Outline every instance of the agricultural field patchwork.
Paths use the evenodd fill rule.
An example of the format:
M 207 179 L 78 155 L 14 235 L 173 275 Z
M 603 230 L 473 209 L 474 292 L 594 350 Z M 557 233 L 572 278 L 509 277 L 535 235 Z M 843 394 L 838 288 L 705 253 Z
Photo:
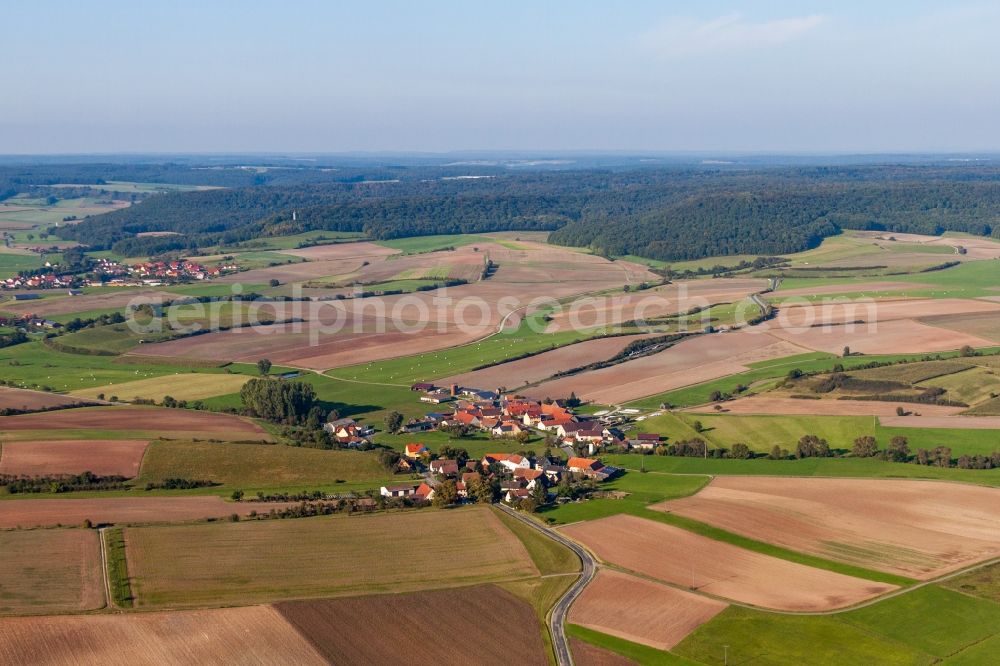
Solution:
M 718 477 L 696 495 L 659 504 L 654 508 L 703 522 L 760 541 L 778 544 L 789 549 L 885 572 L 926 580 L 1000 555 L 1000 535 L 996 531 L 998 490 L 969 485 L 907 480 L 822 479 L 783 479 L 780 484 L 767 477 Z
M 843 608 L 894 590 L 896 586 L 811 567 L 748 550 L 690 532 L 664 523 L 627 515 L 616 516 L 565 526 L 560 531 L 585 544 L 603 561 L 670 584 L 681 586 L 717 598 L 727 599 L 759 607 L 790 611 L 816 611 Z

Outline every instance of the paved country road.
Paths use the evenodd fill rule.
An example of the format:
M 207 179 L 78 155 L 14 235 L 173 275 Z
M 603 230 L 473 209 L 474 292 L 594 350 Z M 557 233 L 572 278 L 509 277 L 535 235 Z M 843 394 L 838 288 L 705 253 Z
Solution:
M 501 503 L 499 507 L 505 512 L 572 550 L 582 561 L 582 575 L 556 603 L 551 612 L 549 619 L 549 625 L 558 666 L 572 666 L 573 661 L 564 627 L 567 613 L 572 604 L 594 577 L 597 565 L 593 557 L 586 549 L 555 531 Z

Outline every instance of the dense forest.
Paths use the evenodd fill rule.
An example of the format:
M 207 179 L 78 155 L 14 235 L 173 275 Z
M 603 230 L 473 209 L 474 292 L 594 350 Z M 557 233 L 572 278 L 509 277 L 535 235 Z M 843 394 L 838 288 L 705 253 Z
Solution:
M 331 168 L 210 168 L 185 165 L 75 165 L 71 167 L 41 167 L 29 176 L 35 187 L 44 187 L 60 168 L 77 169 L 75 181 L 110 179 L 215 184 L 226 189 L 153 195 L 135 205 L 56 230 L 59 235 L 98 249 L 110 249 L 131 256 L 238 243 L 256 238 L 319 230 L 364 232 L 376 239 L 446 233 L 469 233 L 505 230 L 550 230 L 555 244 L 588 246 L 604 255 L 634 254 L 668 261 L 734 254 L 782 254 L 807 249 L 842 229 L 868 229 L 935 234 L 948 230 L 1000 236 L 1000 169 L 974 165 L 909 165 L 726 168 L 683 166 L 615 169 L 513 170 L 489 166 L 382 166 Z M 176 231 L 180 236 L 136 237 L 143 231 Z M 0 184 L 11 181 L 10 166 L 0 168 Z

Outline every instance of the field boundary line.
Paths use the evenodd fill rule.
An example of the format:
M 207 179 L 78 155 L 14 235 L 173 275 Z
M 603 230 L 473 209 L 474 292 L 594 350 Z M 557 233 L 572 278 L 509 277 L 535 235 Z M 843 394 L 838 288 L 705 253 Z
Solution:
M 101 558 L 101 564 L 103 585 L 106 602 L 105 607 L 111 610 L 119 610 L 118 606 L 115 604 L 111 589 L 109 562 L 107 555 L 106 527 L 101 527 L 98 529 Z

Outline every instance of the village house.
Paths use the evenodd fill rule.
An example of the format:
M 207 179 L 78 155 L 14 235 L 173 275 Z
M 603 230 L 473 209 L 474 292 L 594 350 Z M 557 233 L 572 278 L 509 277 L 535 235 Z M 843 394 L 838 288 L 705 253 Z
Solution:
M 324 430 L 333 436 L 339 441 L 343 440 L 345 442 L 355 439 L 361 439 L 369 437 L 375 432 L 372 427 L 359 424 L 354 420 L 349 418 L 342 418 L 324 424 Z
M 459 467 L 457 461 L 445 459 L 432 460 L 429 466 L 432 473 L 448 476 L 449 475 L 458 475 Z
M 393 485 L 391 486 L 382 486 L 380 489 L 381 496 L 390 498 L 405 497 L 409 497 L 414 495 L 416 491 L 416 487 L 412 485 Z
M 414 491 L 412 495 L 414 499 L 419 499 L 425 501 L 430 501 L 434 495 L 434 489 L 426 483 L 421 483 Z
M 634 449 L 653 450 L 662 442 L 660 434 L 650 433 L 639 433 L 634 439 L 630 439 L 628 443 L 629 447 Z
M 480 464 L 484 469 L 488 469 L 492 464 L 499 464 L 507 470 L 512 472 L 518 468 L 529 469 L 531 465 L 530 461 L 526 458 L 518 454 L 496 453 L 486 453 Z
M 598 475 L 604 466 L 599 459 L 584 458 L 578 457 L 571 457 L 567 462 L 567 469 L 571 472 L 584 475 L 590 477 L 594 477 Z
M 505 491 L 503 498 L 505 502 L 511 504 L 521 500 L 527 499 L 531 496 L 531 492 L 529 490 L 522 488 L 510 488 Z
M 428 448 L 422 444 L 418 443 L 409 443 L 405 445 L 404 454 L 407 458 L 414 459 L 418 459 L 428 454 L 429 452 Z

